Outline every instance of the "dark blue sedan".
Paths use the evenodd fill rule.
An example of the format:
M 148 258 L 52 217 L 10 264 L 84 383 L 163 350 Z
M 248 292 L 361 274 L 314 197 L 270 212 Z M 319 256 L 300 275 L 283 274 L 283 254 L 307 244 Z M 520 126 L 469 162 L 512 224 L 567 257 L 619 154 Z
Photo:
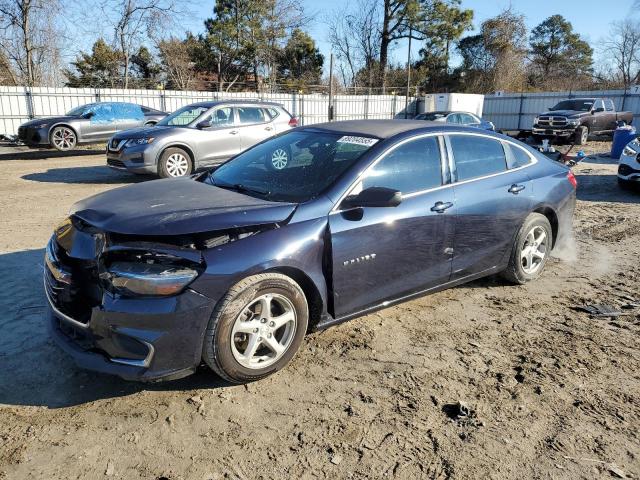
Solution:
M 505 136 L 476 129 L 419 121 L 348 121 L 297 128 L 256 145 L 216 169 L 188 178 L 151 181 L 105 192 L 75 204 L 71 216 L 57 228 L 46 249 L 45 287 L 51 308 L 50 325 L 53 337 L 82 367 L 138 380 L 172 379 L 191 374 L 203 361 L 223 378 L 235 384 L 260 379 L 282 368 L 291 360 L 309 330 L 323 328 L 414 297 L 500 272 L 507 281 L 521 285 L 540 276 L 553 248 L 563 242 L 569 232 L 575 203 L 575 178 L 566 167 Z

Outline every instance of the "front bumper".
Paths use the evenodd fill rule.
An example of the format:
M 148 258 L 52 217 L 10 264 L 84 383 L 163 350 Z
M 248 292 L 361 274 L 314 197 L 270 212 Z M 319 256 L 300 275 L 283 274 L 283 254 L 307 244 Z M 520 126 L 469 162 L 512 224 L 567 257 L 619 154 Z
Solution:
M 127 147 L 123 145 L 116 149 L 112 149 L 111 140 L 108 143 L 106 152 L 107 166 L 119 170 L 142 174 L 157 174 L 157 150 L 153 144 Z
M 18 130 L 18 140 L 28 146 L 35 147 L 43 147 L 50 146 L 49 135 L 49 128 L 43 128 L 27 127 L 21 126 Z
M 127 298 L 117 297 L 105 292 L 99 305 L 93 306 L 88 319 L 76 319 L 66 312 L 59 299 L 64 297 L 66 285 L 56 282 L 55 274 L 51 269 L 56 267 L 46 264 L 45 269 L 45 290 L 49 304 L 48 325 L 52 337 L 59 346 L 70 355 L 78 366 L 85 369 L 116 375 L 128 380 L 147 381 L 165 380 L 179 378 L 193 373 L 200 363 L 205 330 L 216 302 L 207 297 L 189 289 L 176 296 L 148 298 Z
M 534 126 L 532 129 L 533 136 L 534 135 L 552 138 L 563 137 L 569 137 L 574 135 L 577 127 L 573 126 L 569 126 L 560 128 L 554 127 Z
M 633 182 L 640 182 L 640 162 L 636 161 L 635 158 L 627 158 L 621 157 L 620 163 L 618 169 L 617 176 L 622 180 Z

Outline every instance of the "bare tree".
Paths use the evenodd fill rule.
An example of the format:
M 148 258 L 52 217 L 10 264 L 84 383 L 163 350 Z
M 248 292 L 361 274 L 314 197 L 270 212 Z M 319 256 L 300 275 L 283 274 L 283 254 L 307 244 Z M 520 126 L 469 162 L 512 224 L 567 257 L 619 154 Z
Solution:
M 380 54 L 380 35 L 379 6 L 378 2 L 367 0 L 361 0 L 349 9 L 337 11 L 330 17 L 326 19 L 328 30 L 328 39 L 336 55 L 343 80 L 345 86 L 357 87 L 359 72 L 363 71 L 368 87 L 372 87 L 374 83 L 378 58 Z
M 60 5 L 57 0 L 0 0 L 0 32 L 6 58 L 11 67 L 10 71 L 16 70 L 17 80 L 29 86 L 54 83 L 60 68 L 60 41 L 62 36 L 59 31 L 55 22 L 57 18 L 57 12 Z
M 195 71 L 194 64 L 191 57 L 191 52 L 192 46 L 189 44 L 194 41 L 191 37 L 184 41 L 171 37 L 158 43 L 159 54 L 171 88 L 175 88 L 181 90 L 186 90 L 190 88 L 195 80 Z
M 640 79 L 640 22 L 631 20 L 623 20 L 625 21 L 615 22 L 611 25 L 610 35 L 603 44 L 603 57 L 608 58 L 613 68 L 614 79 L 622 83 L 625 88 L 637 83 Z
M 105 17 L 111 24 L 114 30 L 114 42 L 121 52 L 123 65 L 124 88 L 128 88 L 130 73 L 131 57 L 145 41 L 146 37 L 154 38 L 157 32 L 172 20 L 172 16 L 180 14 L 175 0 L 102 0 L 101 9 Z

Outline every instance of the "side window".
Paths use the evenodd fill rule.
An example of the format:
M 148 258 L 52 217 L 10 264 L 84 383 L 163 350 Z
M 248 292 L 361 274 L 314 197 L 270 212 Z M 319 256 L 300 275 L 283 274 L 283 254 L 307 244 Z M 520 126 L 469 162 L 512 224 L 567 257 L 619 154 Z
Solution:
M 606 111 L 611 112 L 612 112 L 615 110 L 614 105 L 612 100 L 608 99 L 603 103 L 605 103 L 605 107 Z
M 601 99 L 595 101 L 593 108 L 595 111 L 595 109 L 604 108 L 604 104 L 603 100 L 599 100 Z
M 239 119 L 240 124 L 251 124 L 262 123 L 266 121 L 264 112 L 262 108 L 256 107 L 239 107 L 237 108 Z
M 396 148 L 389 153 L 367 172 L 361 183 L 361 189 L 372 187 L 385 187 L 400 191 L 402 195 L 437 187 L 442 185 L 441 158 L 437 137 L 431 136 L 407 142 Z
M 469 114 L 461 114 L 462 119 L 463 121 L 461 122 L 467 125 L 474 124 L 480 123 L 479 122 L 476 118 Z
M 232 107 L 222 107 L 215 110 L 211 115 L 209 121 L 213 127 L 219 127 L 230 126 L 234 124 L 233 110 Z
M 527 165 L 532 162 L 530 155 L 521 148 L 518 147 L 509 143 L 503 143 L 504 146 L 507 153 L 507 162 L 510 169 L 519 168 Z
M 447 123 L 459 124 L 460 123 L 460 119 L 458 114 L 452 114 L 447 117 Z
M 272 120 L 279 116 L 279 111 L 276 109 L 271 107 L 266 109 L 267 113 L 271 120 Z
M 462 181 L 506 171 L 507 167 L 505 153 L 501 142 L 486 137 L 473 135 L 452 135 L 449 137 L 456 168 L 458 181 Z

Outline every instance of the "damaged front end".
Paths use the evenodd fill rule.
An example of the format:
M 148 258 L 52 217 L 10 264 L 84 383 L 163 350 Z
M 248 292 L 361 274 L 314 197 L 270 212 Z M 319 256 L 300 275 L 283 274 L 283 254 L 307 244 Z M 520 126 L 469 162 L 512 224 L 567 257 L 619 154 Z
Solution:
M 149 380 L 176 378 L 192 373 L 200 362 L 204 331 L 216 301 L 190 287 L 206 270 L 203 252 L 256 235 L 262 231 L 278 228 L 277 224 L 190 235 L 164 236 L 127 235 L 102 231 L 73 215 L 57 228 L 46 249 L 44 279 L 46 293 L 51 306 L 50 325 L 53 337 L 76 361 L 81 367 L 118 375 L 126 379 Z

